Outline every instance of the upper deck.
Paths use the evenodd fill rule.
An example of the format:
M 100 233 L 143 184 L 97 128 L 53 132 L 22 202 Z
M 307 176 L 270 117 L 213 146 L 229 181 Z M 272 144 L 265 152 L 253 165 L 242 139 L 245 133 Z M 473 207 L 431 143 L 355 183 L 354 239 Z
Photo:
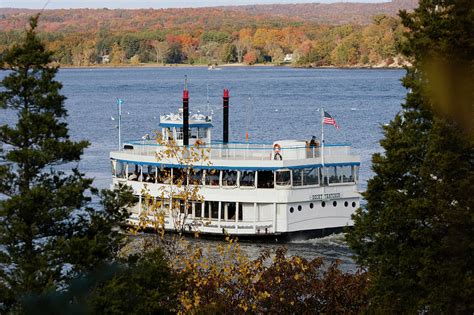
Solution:
M 359 156 L 351 154 L 351 149 L 350 144 L 345 143 L 339 144 L 325 144 L 324 147 L 310 147 L 305 141 L 299 140 L 288 140 L 276 141 L 273 143 L 253 143 L 231 142 L 226 144 L 214 140 L 212 144 L 204 145 L 199 145 L 199 150 L 214 164 L 233 164 L 238 161 L 246 161 L 248 165 L 255 161 L 259 165 L 266 161 L 266 164 L 282 164 L 280 162 L 287 162 L 291 161 L 296 162 L 313 164 L 317 162 L 322 163 L 324 159 L 327 163 L 360 162 Z M 150 161 L 150 157 L 153 158 L 160 152 L 168 148 L 167 144 L 160 144 L 153 140 L 133 140 L 125 142 L 123 150 L 112 152 L 110 156 L 118 158 L 125 154 L 128 158 L 132 157 L 134 161 Z M 190 148 L 196 148 L 192 144 Z M 275 156 L 278 151 L 279 157 Z

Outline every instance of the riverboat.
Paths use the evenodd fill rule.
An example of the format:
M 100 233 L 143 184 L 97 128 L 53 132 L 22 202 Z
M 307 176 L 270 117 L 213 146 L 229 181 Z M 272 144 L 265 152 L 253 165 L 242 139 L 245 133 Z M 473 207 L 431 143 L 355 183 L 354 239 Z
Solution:
M 352 225 L 351 215 L 359 207 L 360 195 L 357 187 L 360 157 L 351 153 L 351 145 L 324 143 L 324 139 L 311 143 L 304 140 L 277 140 L 269 143 L 229 142 L 229 91 L 224 89 L 223 104 L 223 139 L 219 141 L 212 138 L 212 116 L 199 113 L 189 115 L 189 94 L 186 88 L 183 93 L 183 108 L 176 113 L 160 116 L 159 130 L 157 137 L 162 140 L 152 139 L 148 135 L 139 140 L 119 142 L 119 150 L 110 153 L 112 167 L 113 185 L 126 184 L 132 188 L 136 197 L 136 204 L 130 208 L 130 224 L 155 227 L 156 211 L 161 214 L 161 222 L 166 230 L 193 233 L 198 232 L 204 236 L 219 236 L 231 235 L 243 239 L 266 239 L 279 241 L 320 237 L 340 232 L 346 227 Z M 184 196 L 182 190 L 190 187 L 199 194 L 200 198 Z M 192 159 L 186 160 L 186 156 L 191 156 L 188 150 L 197 150 L 200 155 L 194 154 Z M 171 151 L 169 147 L 179 149 L 179 154 L 165 156 Z M 150 200 L 155 201 L 154 214 L 149 212 Z

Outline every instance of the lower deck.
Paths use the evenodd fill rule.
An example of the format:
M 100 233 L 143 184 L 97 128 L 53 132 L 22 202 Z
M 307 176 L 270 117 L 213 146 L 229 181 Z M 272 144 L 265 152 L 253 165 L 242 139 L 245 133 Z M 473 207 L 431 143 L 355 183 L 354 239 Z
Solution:
M 164 200 L 148 196 L 137 196 L 137 203 L 131 209 L 130 223 L 137 225 L 153 227 L 158 222 L 163 222 L 166 230 L 190 232 L 198 232 L 203 234 L 244 236 L 259 235 L 278 235 L 288 233 L 340 228 L 352 225 L 351 215 L 359 206 L 359 198 L 355 195 L 350 196 L 346 194 L 346 197 L 335 199 L 313 200 L 294 202 L 254 202 L 242 201 L 210 200 L 204 197 L 205 201 L 184 202 L 178 199 L 170 199 Z M 223 194 L 222 198 L 231 197 Z

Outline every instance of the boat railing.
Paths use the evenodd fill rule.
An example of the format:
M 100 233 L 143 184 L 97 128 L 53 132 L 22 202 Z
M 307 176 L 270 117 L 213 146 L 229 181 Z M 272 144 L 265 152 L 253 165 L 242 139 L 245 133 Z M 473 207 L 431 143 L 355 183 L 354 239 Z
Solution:
M 202 149 L 202 154 L 213 160 L 269 160 L 274 159 L 274 152 L 273 144 L 265 143 L 250 143 L 232 142 L 225 144 L 221 142 L 217 142 L 210 145 L 201 145 L 197 147 L 191 145 L 190 148 L 196 147 L 198 153 Z M 153 140 L 134 140 L 125 142 L 123 153 L 142 155 L 148 155 L 152 156 L 164 150 L 170 148 L 165 144 L 160 144 Z M 286 160 L 315 158 L 319 158 L 322 153 L 321 147 L 297 146 L 280 147 L 279 152 L 282 158 Z M 342 156 L 349 155 L 350 151 L 350 144 L 326 144 L 324 147 L 324 156 Z
M 185 221 L 185 226 L 191 226 L 200 230 L 203 232 L 221 234 L 223 230 L 233 234 L 253 234 L 262 235 L 274 232 L 274 224 L 273 220 L 261 220 L 257 221 L 253 220 L 240 221 L 230 220 L 220 220 L 216 218 L 204 218 L 200 217 L 198 218 L 188 217 Z M 133 209 L 129 218 L 130 223 L 139 224 L 141 214 L 138 209 Z M 165 228 L 173 229 L 174 225 L 169 214 L 164 215 Z M 157 219 L 155 216 L 147 216 L 149 227 L 154 227 Z

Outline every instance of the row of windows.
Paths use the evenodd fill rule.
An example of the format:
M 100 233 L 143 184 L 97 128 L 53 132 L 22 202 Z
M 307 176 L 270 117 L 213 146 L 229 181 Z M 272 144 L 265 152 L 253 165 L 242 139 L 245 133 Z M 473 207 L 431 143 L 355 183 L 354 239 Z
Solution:
M 294 213 L 295 209 L 294 207 L 290 207 L 289 210 L 290 213 Z M 326 207 L 327 203 L 324 201 L 321 202 L 321 207 Z M 333 207 L 336 207 L 338 204 L 337 200 L 332 202 Z M 357 205 L 357 203 L 356 202 L 352 202 L 351 205 L 354 209 Z M 298 211 L 302 211 L 303 207 L 300 205 L 298 205 L 297 208 Z M 345 200 L 344 205 L 345 207 L 349 207 L 349 202 Z M 309 206 L 310 210 L 314 208 L 314 203 L 310 203 Z
M 193 128 L 189 128 L 189 137 L 192 139 L 203 139 L 207 138 L 207 132 L 208 128 L 192 127 Z M 176 139 L 178 140 L 182 140 L 183 138 L 183 128 L 176 128 Z M 168 135 L 168 139 L 172 138 L 173 132 L 171 128 L 165 128 L 165 134 Z
M 183 200 L 173 199 L 171 206 L 169 200 L 154 199 L 147 201 L 142 201 L 142 206 L 148 203 L 154 203 L 154 207 L 165 211 L 171 208 L 178 209 L 180 213 L 189 215 L 193 218 L 212 219 L 219 219 L 219 201 L 190 202 L 186 203 Z M 229 202 L 221 202 L 220 219 L 224 221 L 243 221 L 243 203 Z M 139 197 L 135 195 L 137 205 L 139 201 Z
M 147 165 L 143 166 L 131 163 L 125 163 L 113 160 L 112 163 L 112 172 L 114 176 L 134 181 L 169 184 L 183 184 L 230 187 L 274 188 L 276 186 L 284 187 L 295 186 L 293 187 L 305 186 L 324 185 L 344 183 L 355 183 L 358 179 L 358 166 L 334 166 L 288 170 L 268 171 L 206 170 L 188 170 L 180 168 L 159 168 L 155 166 Z

